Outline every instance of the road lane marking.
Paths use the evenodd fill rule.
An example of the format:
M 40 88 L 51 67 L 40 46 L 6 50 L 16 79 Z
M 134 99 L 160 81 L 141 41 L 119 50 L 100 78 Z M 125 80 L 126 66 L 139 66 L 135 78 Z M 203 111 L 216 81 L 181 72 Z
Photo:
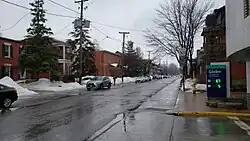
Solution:
M 228 118 L 233 120 L 236 125 L 237 125 L 242 129 L 246 131 L 249 136 L 250 136 L 250 126 L 246 124 L 246 123 L 242 121 L 237 117 L 228 117 Z

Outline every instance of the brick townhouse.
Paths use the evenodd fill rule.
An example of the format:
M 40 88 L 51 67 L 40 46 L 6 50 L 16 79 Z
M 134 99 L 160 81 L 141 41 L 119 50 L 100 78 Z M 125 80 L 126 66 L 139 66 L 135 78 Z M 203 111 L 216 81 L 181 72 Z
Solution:
M 10 39 L 4 37 L 0 37 L 0 78 L 5 77 L 3 76 L 8 76 L 12 78 L 14 80 L 18 80 L 19 78 L 19 66 L 18 59 L 21 47 L 22 47 L 21 42 L 21 41 Z
M 96 51 L 95 56 L 95 64 L 98 71 L 97 71 L 96 75 L 101 76 L 120 76 L 121 74 L 121 69 L 120 65 L 121 61 L 121 55 L 116 53 L 114 53 L 104 50 L 99 50 L 101 51 Z
M 227 59 L 226 54 L 226 27 L 225 6 L 222 7 L 214 10 L 214 12 L 206 17 L 206 27 L 203 28 L 202 37 L 203 35 L 203 47 L 199 50 L 197 50 L 197 63 L 198 69 L 197 67 L 198 76 L 199 80 L 203 83 L 205 83 L 206 79 L 206 65 L 210 64 L 212 62 L 224 62 L 229 61 L 230 63 L 230 71 L 231 87 L 235 88 L 234 87 L 239 84 L 241 85 L 245 85 L 246 73 L 245 69 L 246 67 L 245 63 L 238 63 Z

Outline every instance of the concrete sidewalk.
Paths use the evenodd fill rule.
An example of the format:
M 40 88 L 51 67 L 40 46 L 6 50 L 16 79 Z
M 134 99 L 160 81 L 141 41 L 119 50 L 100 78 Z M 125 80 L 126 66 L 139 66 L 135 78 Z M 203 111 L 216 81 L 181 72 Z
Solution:
M 176 105 L 174 109 L 175 112 L 226 112 L 243 113 L 250 113 L 250 110 L 245 110 L 227 109 L 217 108 L 213 108 L 206 106 L 207 99 L 206 94 L 207 93 L 195 94 L 190 93 L 192 92 L 187 92 L 179 91 L 178 98 Z

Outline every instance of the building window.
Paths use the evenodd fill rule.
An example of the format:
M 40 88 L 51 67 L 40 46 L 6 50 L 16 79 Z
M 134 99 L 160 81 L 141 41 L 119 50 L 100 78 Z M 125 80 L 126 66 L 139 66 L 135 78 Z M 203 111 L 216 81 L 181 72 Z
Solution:
M 12 75 L 11 65 L 9 64 L 5 64 L 3 67 L 3 76 L 7 76 L 11 77 Z
M 249 16 L 249 8 L 250 10 L 249 4 L 249 0 L 244 0 L 244 16 L 245 18 Z
M 12 45 L 8 43 L 4 43 L 2 47 L 2 54 L 4 58 L 12 58 L 13 56 L 13 49 Z
M 66 51 L 67 53 L 71 53 L 71 49 L 70 48 L 66 48 Z

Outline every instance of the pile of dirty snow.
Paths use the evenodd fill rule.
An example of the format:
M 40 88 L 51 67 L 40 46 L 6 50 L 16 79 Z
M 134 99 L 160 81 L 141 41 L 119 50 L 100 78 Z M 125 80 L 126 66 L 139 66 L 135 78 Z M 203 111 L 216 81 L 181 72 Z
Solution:
M 137 77 L 124 77 L 124 83 L 130 83 L 135 82 L 136 78 Z M 121 79 L 120 77 L 116 79 L 116 84 L 121 84 L 122 82 L 122 77 Z M 113 80 L 114 82 L 113 78 L 114 77 L 109 77 L 112 83 L 114 83 Z
M 13 87 L 17 90 L 18 96 L 25 96 L 37 94 L 36 92 L 29 90 L 26 88 L 24 88 L 19 85 L 9 77 L 5 76 L 7 77 L 5 77 L 1 79 L 0 80 L 0 84 L 7 85 L 5 86 Z
M 193 89 L 192 84 L 195 83 L 193 82 L 197 80 L 190 79 L 186 79 L 185 84 L 185 88 L 188 89 L 186 92 L 192 92 Z M 197 82 L 196 86 L 196 90 L 201 90 L 206 91 L 207 89 L 206 84 L 198 84 Z
M 85 88 L 85 87 L 75 82 L 69 83 L 65 83 L 61 81 L 52 82 L 48 79 L 44 78 L 40 78 L 38 81 L 31 83 L 27 86 L 30 89 L 36 91 L 64 91 L 77 89 L 81 89 Z

